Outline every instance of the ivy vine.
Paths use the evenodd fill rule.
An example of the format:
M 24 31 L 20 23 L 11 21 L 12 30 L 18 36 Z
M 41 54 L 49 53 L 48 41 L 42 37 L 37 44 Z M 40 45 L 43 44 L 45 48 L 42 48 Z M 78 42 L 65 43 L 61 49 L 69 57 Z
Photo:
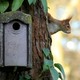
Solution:
M 53 60 L 51 51 L 47 48 L 43 48 L 43 50 L 42 50 L 44 55 L 44 59 L 43 70 L 42 72 L 44 72 L 48 70 L 49 70 L 52 76 L 53 80 L 58 80 L 59 77 L 61 80 L 65 80 L 65 73 L 63 68 L 61 64 L 57 63 L 54 63 L 54 60 Z M 60 71 L 57 70 L 58 68 L 59 70 Z M 57 68 L 57 69 L 56 70 L 56 68 Z
M 11 5 L 11 7 L 8 0 L 1 0 L 0 3 L 0 13 L 1 13 L 5 12 L 8 8 L 10 5 L 11 10 L 11 11 L 15 11 L 19 9 L 22 5 L 24 1 L 24 0 L 13 0 Z M 47 13 L 48 9 L 47 5 L 47 1 L 45 0 L 41 0 L 43 7 L 45 13 Z M 29 5 L 33 4 L 34 6 L 37 1 L 38 0 L 25 0 L 27 1 L 28 1 Z

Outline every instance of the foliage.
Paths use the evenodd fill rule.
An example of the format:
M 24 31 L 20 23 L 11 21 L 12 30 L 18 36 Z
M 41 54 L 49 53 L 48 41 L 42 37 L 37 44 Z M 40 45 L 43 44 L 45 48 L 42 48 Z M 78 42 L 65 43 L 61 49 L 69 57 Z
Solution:
M 19 9 L 22 5 L 24 1 L 24 0 L 13 0 L 13 1 L 10 7 L 9 2 L 8 0 L 2 0 L 0 3 L 0 13 L 1 13 L 5 12 L 8 8 L 9 6 L 11 10 L 11 11 L 15 11 Z M 45 13 L 47 13 L 48 10 L 47 5 L 47 1 L 45 0 L 41 0 L 43 7 Z M 38 0 L 25 0 L 27 1 L 28 1 L 29 5 L 33 5 L 31 4 L 35 5 L 37 1 Z
M 6 10 L 9 6 L 9 2 L 7 1 L 2 1 L 0 4 L 0 11 L 2 14 L 5 10 L 6 12 Z
M 44 12 L 47 13 L 48 12 L 47 1 L 45 0 L 41 0 L 42 4 L 43 4 Z
M 44 58 L 43 71 L 43 72 L 49 70 L 50 70 L 50 74 L 51 72 L 52 77 L 54 80 L 58 80 L 59 77 L 61 80 L 65 80 L 65 73 L 63 68 L 61 64 L 57 63 L 54 63 L 54 62 L 50 56 L 52 54 L 48 48 L 43 48 Z M 59 70 L 60 71 L 57 70 L 58 68 Z M 57 69 L 56 70 L 56 68 L 57 68 Z
M 12 11 L 16 11 L 18 8 L 19 10 L 19 8 L 22 4 L 24 0 L 13 0 L 12 6 L 11 9 Z
M 48 12 L 47 1 L 48 0 L 41 0 L 43 7 L 45 13 L 47 13 Z M 35 4 L 37 0 L 28 0 L 28 2 L 30 5 L 32 4 L 36 5 Z
M 26 74 L 22 74 L 19 76 L 19 80 L 31 80 L 31 76 L 27 74 L 25 75 Z

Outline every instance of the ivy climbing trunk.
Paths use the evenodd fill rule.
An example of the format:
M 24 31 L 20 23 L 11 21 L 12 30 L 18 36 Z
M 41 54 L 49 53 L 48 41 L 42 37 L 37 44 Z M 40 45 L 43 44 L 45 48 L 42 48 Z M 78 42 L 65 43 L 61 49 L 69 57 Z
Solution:
M 50 48 L 50 44 L 51 40 L 50 42 L 50 37 L 47 30 L 46 17 L 45 12 L 44 14 L 43 9 L 40 3 L 39 3 L 34 7 L 33 20 L 33 36 L 32 34 L 33 38 L 32 37 L 33 41 L 32 39 L 33 49 L 33 64 L 32 75 L 34 79 L 35 77 L 35 79 L 39 77 L 39 75 L 41 75 L 42 68 L 43 64 L 43 59 L 44 57 L 43 56 L 42 49 L 48 47 L 46 48 Z M 43 76 L 44 80 L 51 80 L 48 78 L 50 78 L 49 74 L 48 76 L 44 78 Z
M 24 76 L 22 75 L 27 75 L 31 76 L 31 79 L 28 80 L 39 80 L 39 79 L 42 80 L 50 80 L 50 73 L 48 72 L 46 72 L 42 74 L 42 70 L 43 66 L 44 56 L 42 52 L 42 49 L 45 48 L 50 48 L 51 40 L 51 39 L 48 32 L 47 27 L 46 19 L 46 15 L 43 10 L 43 7 L 40 1 L 41 0 L 37 0 L 37 2 L 34 7 L 34 5 L 29 6 L 29 4 L 24 2 L 24 3 L 20 9 L 20 11 L 22 11 L 28 14 L 28 13 L 31 14 L 32 18 L 32 62 L 33 64 L 32 69 L 22 71 L 22 70 L 21 68 L 17 69 L 19 68 L 15 69 L 17 68 L 0 68 L 0 80 L 26 80 L 28 79 L 21 79 L 21 75 Z

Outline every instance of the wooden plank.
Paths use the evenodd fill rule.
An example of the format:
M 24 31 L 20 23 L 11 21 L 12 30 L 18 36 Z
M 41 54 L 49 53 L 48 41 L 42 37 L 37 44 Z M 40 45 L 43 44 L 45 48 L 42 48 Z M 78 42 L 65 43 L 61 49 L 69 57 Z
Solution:
M 4 56 L 5 60 L 4 58 L 5 61 L 4 62 L 5 66 L 27 66 L 27 50 L 28 52 L 27 47 L 28 47 L 27 44 L 27 35 L 26 30 L 27 32 L 26 28 L 27 30 L 27 26 L 19 21 L 13 21 L 9 23 L 4 26 L 4 50 L 5 48 L 4 53 L 5 55 Z
M 3 24 L 0 24 L 0 66 L 3 66 Z

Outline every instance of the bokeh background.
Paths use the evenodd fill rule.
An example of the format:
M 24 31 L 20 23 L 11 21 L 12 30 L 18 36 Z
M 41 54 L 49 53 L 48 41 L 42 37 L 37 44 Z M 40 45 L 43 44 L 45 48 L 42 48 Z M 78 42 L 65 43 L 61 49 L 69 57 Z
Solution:
M 71 29 L 71 33 L 70 34 L 66 34 L 62 32 L 58 32 L 50 37 L 52 37 L 52 44 L 51 48 L 54 58 L 54 62 L 57 63 L 61 63 L 63 65 L 66 75 L 66 80 L 80 80 L 80 0 L 47 0 L 48 6 L 48 12 L 55 18 L 61 20 L 68 18 L 68 17 L 72 16 L 72 18 L 70 22 Z

